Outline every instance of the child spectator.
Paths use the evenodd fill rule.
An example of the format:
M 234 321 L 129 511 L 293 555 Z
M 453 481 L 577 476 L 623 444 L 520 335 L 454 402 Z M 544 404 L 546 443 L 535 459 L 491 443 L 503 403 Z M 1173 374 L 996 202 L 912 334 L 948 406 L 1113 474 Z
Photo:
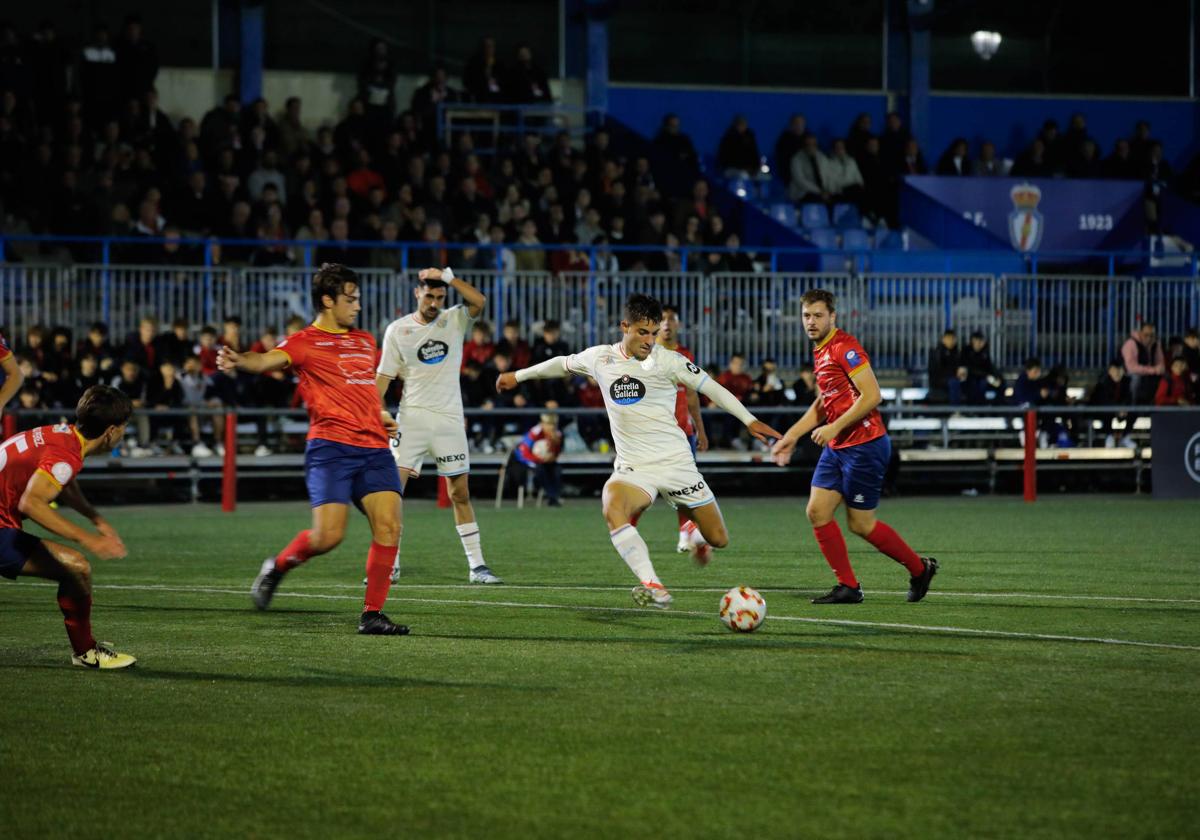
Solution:
M 540 414 L 540 423 L 527 431 L 515 450 L 515 456 L 526 468 L 534 470 L 535 484 L 544 490 L 548 507 L 560 507 L 561 479 L 561 465 L 557 462 L 562 449 L 563 436 L 558 427 L 556 415 L 550 413 Z

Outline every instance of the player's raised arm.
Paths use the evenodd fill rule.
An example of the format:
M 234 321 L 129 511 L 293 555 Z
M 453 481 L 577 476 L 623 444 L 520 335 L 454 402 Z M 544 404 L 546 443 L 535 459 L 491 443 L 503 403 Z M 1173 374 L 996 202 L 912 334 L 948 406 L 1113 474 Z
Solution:
M 21 513 L 55 535 L 79 544 L 91 553 L 102 559 L 119 559 L 125 556 L 127 550 L 116 533 L 92 533 L 74 524 L 53 508 L 51 504 L 64 488 L 43 471 L 37 471 L 29 480 L 17 508 Z
M 675 353 L 668 351 L 674 368 L 673 375 L 679 383 L 704 395 L 715 405 L 736 417 L 745 425 L 752 436 L 765 443 L 784 437 L 781 433 L 759 420 L 728 390 L 710 377 L 696 365 Z
M 231 348 L 223 345 L 218 349 L 217 367 L 228 374 L 238 370 L 254 374 L 259 374 L 283 369 L 291 365 L 291 357 L 283 350 L 273 349 L 265 353 L 248 352 L 238 353 Z
M 849 427 L 867 417 L 882 401 L 880 387 L 872 369 L 867 365 L 863 365 L 852 374 L 852 380 L 859 393 L 851 407 L 833 423 L 816 427 L 811 434 L 812 440 L 820 446 L 824 446 L 836 438 Z
M 569 363 L 570 359 L 578 357 L 556 356 L 533 366 L 513 372 L 502 373 L 497 380 L 496 386 L 498 393 L 514 389 L 520 384 L 530 380 L 561 378 L 581 371 L 573 369 Z
M 464 280 L 455 276 L 451 268 L 447 267 L 443 269 L 433 268 L 423 269 L 419 274 L 419 279 L 424 280 L 441 280 L 460 293 L 466 305 L 469 315 L 473 318 L 477 318 L 482 312 L 486 303 L 486 296 L 472 285 Z
M 0 415 L 2 415 L 4 408 L 14 395 L 18 393 L 24 382 L 24 377 L 13 354 L 9 353 L 0 362 L 0 367 L 3 371 L 5 378 L 3 384 L 0 388 Z M 0 352 L 4 352 L 3 344 L 0 344 Z

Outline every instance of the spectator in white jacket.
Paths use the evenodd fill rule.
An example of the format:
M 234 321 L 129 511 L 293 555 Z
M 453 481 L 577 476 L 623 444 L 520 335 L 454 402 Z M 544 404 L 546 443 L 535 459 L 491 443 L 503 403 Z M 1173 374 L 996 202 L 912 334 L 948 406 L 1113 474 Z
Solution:
M 826 172 L 824 182 L 833 203 L 844 202 L 860 205 L 862 201 L 864 182 L 856 160 L 848 152 L 844 139 L 838 139 L 833 142 L 832 153 L 826 160 Z
M 825 182 L 828 173 L 828 159 L 820 150 L 816 136 L 806 132 L 800 150 L 793 155 L 790 165 L 791 180 L 789 190 L 789 196 L 795 203 L 828 202 L 831 194 Z

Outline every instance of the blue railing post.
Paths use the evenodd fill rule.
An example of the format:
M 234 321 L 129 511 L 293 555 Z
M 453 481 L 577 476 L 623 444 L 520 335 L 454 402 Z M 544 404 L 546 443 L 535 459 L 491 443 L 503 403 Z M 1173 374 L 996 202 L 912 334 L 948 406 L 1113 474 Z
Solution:
M 212 323 L 212 304 L 213 292 L 212 259 L 211 249 L 206 243 L 203 248 L 205 271 L 203 277 L 203 285 L 204 303 L 203 308 L 205 324 Z
M 101 310 L 102 320 L 106 323 L 110 322 L 111 289 L 111 278 L 109 269 L 110 263 L 110 239 L 105 239 L 102 245 L 101 261 L 103 266 L 101 278 Z

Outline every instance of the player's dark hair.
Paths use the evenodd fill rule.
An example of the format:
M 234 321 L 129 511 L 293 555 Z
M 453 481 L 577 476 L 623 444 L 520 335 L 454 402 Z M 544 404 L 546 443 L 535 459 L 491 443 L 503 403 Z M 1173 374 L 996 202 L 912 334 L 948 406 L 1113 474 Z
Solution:
M 654 297 L 640 293 L 633 293 L 627 299 L 623 308 L 623 320 L 629 324 L 633 324 L 645 321 L 656 323 L 661 322 L 663 315 L 663 307 Z
M 132 412 L 132 404 L 130 398 L 120 390 L 106 385 L 93 385 L 84 392 L 76 406 L 76 427 L 85 439 L 92 440 L 100 438 L 112 426 L 118 425 L 128 422 Z
M 1027 371 L 1036 368 L 1042 368 L 1042 361 L 1037 357 L 1028 357 L 1023 364 L 1023 368 Z
M 359 278 L 353 270 L 342 264 L 336 263 L 323 263 L 313 277 L 311 292 L 311 296 L 314 309 L 318 314 L 324 310 L 323 298 L 327 296 L 336 301 L 338 295 L 343 293 L 346 284 L 360 285 Z
M 439 277 L 423 279 L 418 279 L 418 288 L 436 289 L 441 288 L 445 288 L 449 285 Z
M 820 302 L 825 303 L 828 309 L 831 313 L 836 311 L 835 303 L 836 299 L 833 293 L 824 289 L 810 289 L 803 294 L 801 299 L 802 305 L 811 305 Z

